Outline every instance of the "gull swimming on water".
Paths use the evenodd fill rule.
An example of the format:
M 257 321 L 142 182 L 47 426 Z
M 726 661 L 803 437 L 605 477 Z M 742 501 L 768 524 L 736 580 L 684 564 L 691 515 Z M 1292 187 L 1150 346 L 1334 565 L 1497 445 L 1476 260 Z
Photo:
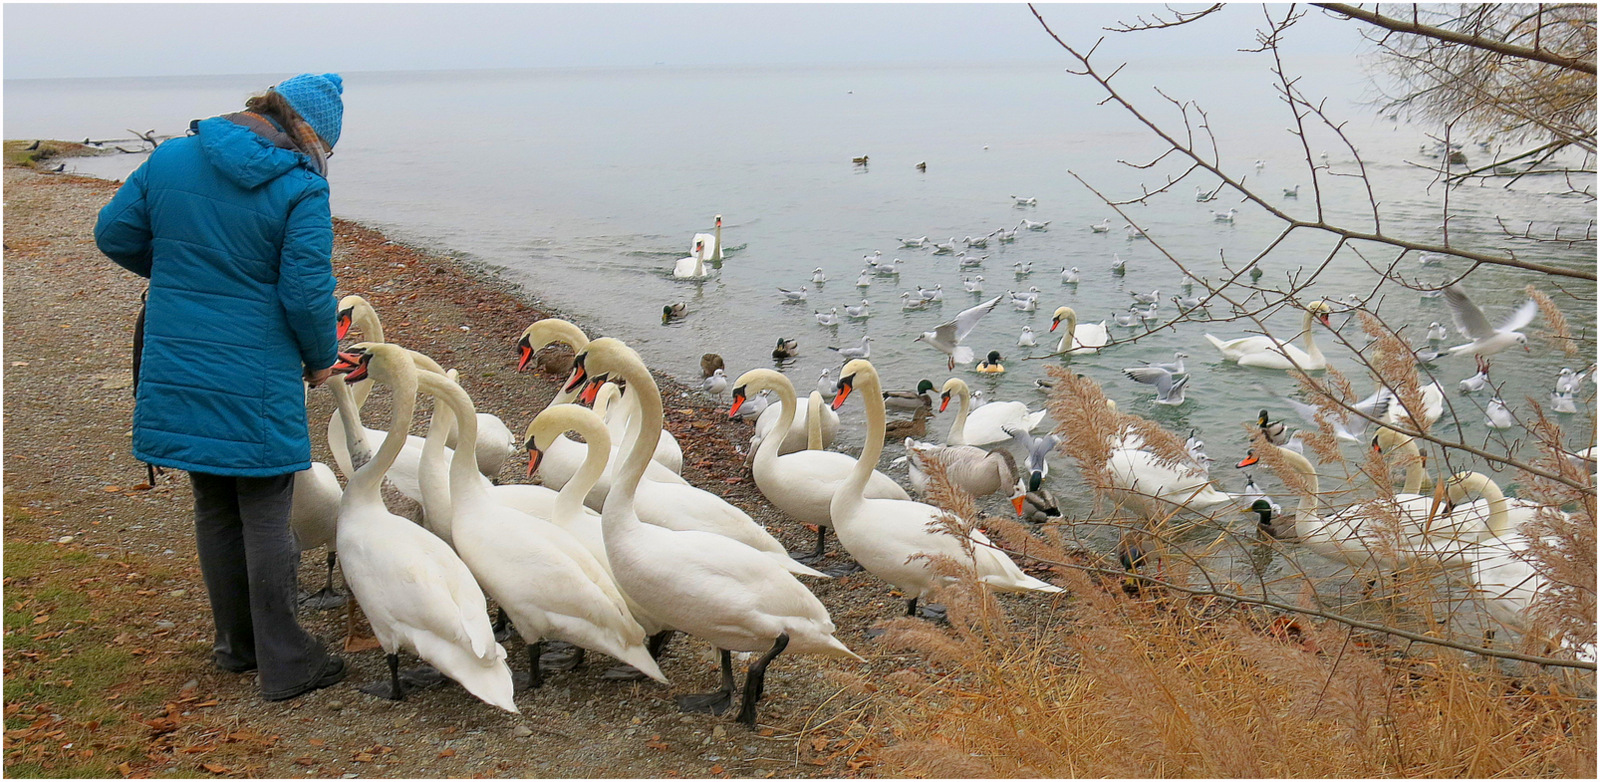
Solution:
M 1078 267 L 1074 267 L 1068 268 L 1064 267 L 1060 275 L 1062 284 L 1068 284 L 1075 285 L 1079 283 L 1080 279 L 1080 273 Z
M 983 293 L 983 277 L 980 275 L 970 279 L 963 277 L 963 285 L 967 293 Z
M 948 369 L 953 370 L 958 363 L 964 365 L 970 363 L 974 357 L 971 348 L 961 344 L 977 325 L 980 320 L 997 306 L 1002 297 L 998 296 L 959 313 L 955 319 L 939 325 L 932 331 L 922 333 L 915 341 L 921 341 L 948 355 Z
M 872 275 L 869 269 L 863 269 L 860 274 L 856 283 L 856 287 L 863 288 L 870 287 Z
M 797 290 L 791 290 L 776 288 L 785 296 L 786 302 L 802 302 L 807 300 L 807 290 L 806 286 L 802 286 Z
M 1474 393 L 1482 390 L 1489 382 L 1489 371 L 1490 363 L 1480 355 L 1477 359 L 1477 373 L 1459 382 L 1459 389 L 1462 394 Z
M 814 271 L 811 280 L 814 284 L 821 284 L 826 282 L 828 278 L 821 267 L 817 267 Z
M 829 313 L 822 313 L 819 311 L 814 311 L 814 316 L 819 324 L 823 326 L 835 326 L 839 325 L 840 321 L 838 314 L 838 308 L 834 307 Z
M 842 348 L 829 346 L 829 349 L 837 352 L 844 358 L 848 360 L 870 358 L 870 342 L 874 339 L 870 336 L 863 336 L 857 347 L 852 347 Z
M 1023 228 L 1034 231 L 1040 231 L 1047 230 L 1048 226 L 1052 221 L 1035 222 L 1024 218 L 1018 225 Z
M 1017 342 L 1017 347 L 1033 347 L 1037 345 L 1035 337 L 1030 326 L 1025 325 Z
M 1513 427 L 1515 423 L 1514 419 L 1506 403 L 1500 397 L 1493 397 L 1485 409 L 1486 417 L 1485 424 L 1493 429 L 1504 430 Z
M 863 299 L 859 306 L 849 305 L 845 306 L 845 313 L 848 317 L 855 318 L 865 318 L 870 317 L 869 307 L 871 302 Z
M 1110 218 L 1104 218 L 1101 223 L 1089 225 L 1090 230 L 1095 233 L 1105 233 L 1109 231 L 1110 225 Z

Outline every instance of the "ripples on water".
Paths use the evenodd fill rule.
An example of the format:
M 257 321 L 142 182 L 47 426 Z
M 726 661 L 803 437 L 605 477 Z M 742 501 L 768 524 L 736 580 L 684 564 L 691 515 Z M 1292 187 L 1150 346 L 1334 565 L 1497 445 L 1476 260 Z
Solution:
M 1009 290 L 1042 289 L 1038 312 L 1020 313 L 1002 303 L 968 342 L 979 355 L 999 349 L 1010 371 L 1001 376 L 961 375 L 991 398 L 1043 404 L 1034 382 L 1048 362 L 1023 360 L 1049 352 L 1051 312 L 1065 304 L 1092 322 L 1126 310 L 1131 293 L 1160 289 L 1166 316 L 1181 275 L 1149 242 L 1127 240 L 1120 219 L 1067 174 L 1070 169 L 1117 198 L 1158 183 L 1168 170 L 1137 172 L 1116 163 L 1159 154 L 1149 137 L 1054 64 L 984 68 L 508 71 L 463 80 L 447 74 L 348 74 L 345 138 L 331 164 L 335 212 L 432 248 L 458 252 L 522 282 L 544 302 L 636 347 L 654 367 L 694 379 L 702 352 L 722 353 L 732 376 L 771 363 L 770 350 L 778 336 L 799 338 L 802 355 L 782 366 L 804 394 L 837 356 L 827 349 L 874 335 L 872 358 L 891 389 L 946 377 L 943 355 L 911 339 L 974 302 Z M 1245 336 L 1249 323 L 1188 322 L 1071 362 L 1072 370 L 1095 378 L 1124 409 L 1205 439 L 1223 489 L 1240 490 L 1246 423 L 1264 406 L 1292 419 L 1265 392 L 1293 393 L 1287 374 L 1224 365 L 1200 335 Z M 1225 166 L 1297 217 L 1314 215 L 1311 178 L 1265 70 L 1228 61 L 1181 71 L 1129 68 L 1125 90 L 1147 80 L 1210 107 Z M 7 136 L 114 137 L 131 124 L 176 133 L 188 119 L 227 111 L 263 79 L 8 81 Z M 1442 189 L 1416 163 L 1427 129 L 1377 119 L 1355 102 L 1362 84 L 1352 63 L 1336 62 L 1321 77 L 1368 165 L 1387 232 L 1421 241 L 1440 239 Z M 1197 275 L 1215 281 L 1266 245 L 1281 226 L 1226 191 L 1210 204 L 1194 203 L 1193 184 L 1215 185 L 1201 178 L 1128 213 Z M 1495 217 L 1578 235 L 1595 215 L 1593 202 L 1540 192 L 1551 183 L 1531 178 L 1508 190 L 1496 182 L 1451 191 L 1451 241 L 1465 247 L 1512 247 L 1527 260 L 1593 269 L 1593 250 L 1502 239 Z M 1555 296 L 1580 336 L 1592 344 L 1596 294 L 1592 284 L 1552 280 L 1486 266 L 1463 284 L 1495 322 L 1517 305 L 1530 281 Z M 1051 220 L 1048 232 L 1020 231 L 1015 244 L 989 243 L 983 296 L 965 294 L 955 260 L 898 246 L 897 237 L 958 238 L 1016 226 L 1021 219 Z M 1527 395 L 1544 402 L 1560 368 L 1593 360 L 1567 358 L 1535 337 L 1542 349 L 1494 356 L 1495 378 L 1513 409 L 1524 409 Z M 1179 408 L 1153 405 L 1154 393 L 1119 375 L 1140 360 L 1167 361 L 1178 348 L 1189 352 L 1189 401 Z M 1311 293 L 1332 298 L 1371 294 L 1378 279 L 1366 263 L 1385 264 L 1394 254 L 1365 246 L 1366 261 L 1347 248 L 1329 262 Z M 677 281 L 669 270 L 716 213 L 724 215 L 727 259 L 708 281 Z M 1389 285 L 1374 302 L 1389 324 L 1406 324 L 1415 345 L 1430 321 L 1450 322 L 1443 302 Z M 1332 240 L 1301 233 L 1261 262 L 1264 284 L 1282 284 L 1324 262 Z M 1471 358 L 1446 358 L 1434 370 L 1463 424 L 1461 438 L 1478 446 L 1488 437 L 1481 410 L 1489 395 L 1459 396 L 1455 384 L 1473 372 Z M 1332 221 L 1369 226 L 1365 196 L 1356 179 L 1323 177 L 1323 202 Z M 1076 472 L 1058 455 L 1050 484 L 1070 515 L 1093 509 Z M 907 261 L 899 278 L 875 277 L 865 294 L 854 286 L 864 256 L 875 250 Z M 898 295 L 919 285 L 944 287 L 945 301 L 927 312 L 900 313 Z M 821 328 L 811 312 L 858 303 L 872 301 L 872 318 Z M 1412 258 L 1401 269 L 1428 284 L 1467 270 L 1460 260 L 1423 270 Z M 1318 341 L 1338 369 L 1363 378 L 1349 352 L 1319 328 Z M 1354 172 L 1355 159 L 1330 136 L 1312 139 L 1313 151 L 1328 148 L 1333 171 Z M 81 161 L 80 170 L 120 177 L 138 160 L 131 156 Z M 1285 339 L 1299 330 L 1299 311 L 1280 311 L 1269 322 Z M 849 449 L 859 442 L 860 407 L 849 405 L 842 434 Z M 662 326 L 660 306 L 682 299 L 690 306 L 687 318 Z M 776 287 L 812 287 L 804 305 L 782 305 Z M 1333 324 L 1348 340 L 1364 341 L 1354 320 L 1336 315 Z M 1024 323 L 1039 336 L 1039 348 L 1015 347 Z M 1255 477 L 1282 501 L 1289 496 L 1262 470 Z M 1080 285 L 1058 282 L 1064 266 L 1080 267 Z M 1234 224 L 1215 222 L 1210 212 L 1240 208 Z M 1129 262 L 1125 277 L 1108 270 L 1114 253 Z M 1038 207 L 1016 208 L 1012 194 L 1038 198 Z M 1010 272 L 1016 261 L 1034 264 L 1026 280 Z M 1583 414 L 1560 417 L 1573 430 L 1588 424 Z M 1087 228 L 1108 216 L 1113 230 L 1097 235 Z M 831 278 L 821 287 L 808 282 L 816 266 Z M 936 440 L 954 417 L 946 414 L 932 424 Z M 1103 550 L 1112 537 L 1099 531 L 1088 542 Z M 1475 163 L 1486 154 L 1469 142 L 1466 153 Z M 1299 199 L 1278 197 L 1299 184 Z

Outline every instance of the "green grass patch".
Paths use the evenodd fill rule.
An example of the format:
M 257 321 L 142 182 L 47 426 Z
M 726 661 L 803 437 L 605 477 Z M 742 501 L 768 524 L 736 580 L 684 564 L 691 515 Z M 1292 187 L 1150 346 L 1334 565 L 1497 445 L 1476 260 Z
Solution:
M 59 157 L 90 156 L 105 154 L 103 150 L 75 142 L 48 140 L 6 140 L 4 144 L 4 164 L 8 166 L 35 167 L 44 161 Z

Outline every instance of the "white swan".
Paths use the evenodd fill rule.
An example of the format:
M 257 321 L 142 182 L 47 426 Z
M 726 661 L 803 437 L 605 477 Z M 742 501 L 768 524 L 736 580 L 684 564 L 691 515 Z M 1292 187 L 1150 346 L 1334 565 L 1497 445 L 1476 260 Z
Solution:
M 299 551 L 303 552 L 322 547 L 327 548 L 326 559 L 327 578 L 324 588 L 303 600 L 307 605 L 319 609 L 336 607 L 344 604 L 346 598 L 333 588 L 333 575 L 337 554 L 337 522 L 343 490 L 332 468 L 321 462 L 313 462 L 310 468 L 295 473 L 290 515 L 290 526 Z
M 1290 540 L 1327 559 L 1357 569 L 1396 570 L 1422 560 L 1443 562 L 1454 558 L 1455 546 L 1440 547 L 1428 538 L 1426 532 L 1434 504 L 1432 498 L 1413 494 L 1398 494 L 1391 498 L 1377 498 L 1352 505 L 1324 517 L 1318 516 L 1320 483 L 1314 466 L 1301 454 L 1280 446 L 1267 446 L 1279 449 L 1278 454 L 1298 475 L 1305 488 L 1299 507 L 1292 519 L 1280 519 L 1269 523 L 1269 516 L 1263 515 L 1263 525 L 1270 528 L 1274 536 Z M 1258 456 L 1252 451 L 1240 467 L 1257 463 Z
M 636 496 L 663 419 L 658 387 L 636 354 L 615 339 L 597 339 L 579 354 L 569 388 L 575 388 L 591 373 L 611 373 L 624 378 L 641 399 L 643 435 L 633 439 L 604 508 L 602 521 L 607 550 L 620 584 L 650 614 L 669 626 L 709 642 L 720 651 L 723 686 L 707 696 L 679 698 L 681 710 L 721 713 L 732 705 L 733 683 L 730 651 L 766 652 L 748 671 L 738 721 L 753 726 L 768 664 L 783 651 L 860 659 L 834 637 L 835 627 L 822 603 L 772 558 L 722 536 L 687 530 L 674 530 L 642 523 L 635 509 L 646 501 Z M 689 508 L 675 507 L 676 513 L 689 514 Z
M 1074 309 L 1064 306 L 1058 308 L 1053 315 L 1051 329 L 1052 333 L 1064 321 L 1067 325 L 1055 349 L 1056 353 L 1083 354 L 1096 353 L 1110 342 L 1109 331 L 1105 322 L 1079 324 Z
M 1106 464 L 1110 487 L 1109 494 L 1117 504 L 1131 506 L 1150 518 L 1161 518 L 1173 512 L 1174 507 L 1203 514 L 1208 507 L 1235 501 L 1234 495 L 1217 490 L 1210 482 L 1206 472 L 1195 465 L 1184 462 L 1172 463 L 1164 462 L 1154 452 L 1145 449 L 1144 438 L 1135 432 L 1129 432 L 1110 443 L 1113 447 Z
M 526 368 L 534 354 L 550 344 L 560 342 L 579 352 L 588 344 L 588 338 L 582 331 L 568 321 L 554 318 L 548 318 L 536 322 L 525 329 L 519 340 L 519 371 Z M 563 436 L 548 446 L 536 473 L 547 487 L 558 490 L 580 469 L 586 454 L 582 444 Z M 608 466 L 607 471 L 586 498 L 586 505 L 598 510 L 609 487 L 614 466 Z M 677 483 L 687 485 L 683 478 L 664 465 L 658 463 L 646 473 L 652 481 Z M 570 403 L 577 394 L 559 389 L 550 404 Z
M 341 501 L 337 537 L 347 584 L 364 611 L 386 656 L 390 672 L 390 683 L 362 689 L 388 699 L 404 699 L 404 689 L 398 674 L 398 654 L 403 650 L 411 651 L 487 703 L 515 713 L 512 679 L 504 648 L 494 641 L 483 593 L 466 565 L 443 541 L 409 521 L 386 510 L 379 495 L 380 481 L 402 448 L 416 407 L 416 369 L 400 347 L 370 344 L 359 365 L 340 362 L 335 369 L 389 384 L 395 391 L 394 418 L 377 455 L 372 455 L 353 427 L 347 445 L 364 463 L 352 476 Z M 342 382 L 333 388 L 339 406 L 346 418 L 355 419 L 355 403 Z
M 795 412 L 791 425 L 780 441 L 778 455 L 785 455 L 808 449 L 811 408 L 807 406 Z M 761 445 L 772 432 L 778 428 L 783 412 L 778 406 L 769 405 L 756 418 L 754 433 L 750 440 L 750 461 L 751 465 Z M 839 415 L 824 406 L 820 413 L 820 424 L 821 448 L 826 448 L 832 444 L 839 425 Z M 756 391 L 771 389 L 778 390 L 775 386 L 761 384 Z M 790 394 L 794 393 L 791 383 Z
M 628 395 L 614 383 L 607 383 L 601 387 L 592 405 L 595 412 L 600 415 L 607 427 L 613 443 L 620 442 L 625 435 L 628 424 L 638 415 L 638 404 L 636 398 Z M 683 453 L 677 439 L 671 432 L 663 430 L 662 436 L 652 460 L 681 476 L 683 460 Z
M 1281 370 L 1298 369 L 1306 371 L 1321 370 L 1327 368 L 1327 361 L 1314 339 L 1313 325 L 1317 320 L 1327 327 L 1332 309 L 1326 302 L 1316 301 L 1307 306 L 1303 319 L 1304 350 L 1269 336 L 1259 335 L 1224 341 L 1208 333 L 1204 337 L 1221 352 L 1224 360 L 1236 362 L 1241 366 Z
M 498 417 L 484 413 L 478 415 L 480 432 L 484 432 L 476 457 L 480 472 L 490 479 L 497 477 L 509 457 L 518 450 L 509 429 Z M 384 334 L 380 319 L 371 304 L 358 294 L 342 298 L 338 306 L 337 339 L 344 340 L 352 326 L 359 329 L 367 342 L 385 342 Z M 387 478 L 410 499 L 420 502 L 420 492 L 415 487 L 415 457 L 420 454 L 421 438 L 408 439 L 409 447 L 399 455 Z M 352 472 L 340 417 L 336 414 L 330 418 L 328 434 L 330 449 L 341 472 L 348 477 Z M 421 370 L 443 374 L 445 370 L 430 357 L 415 351 L 409 351 Z M 357 412 L 363 407 L 371 389 L 367 386 L 357 386 L 353 392 Z M 383 436 L 381 431 L 367 429 L 368 440 Z M 453 449 L 456 436 L 451 432 L 445 444 Z
M 826 531 L 832 527 L 830 504 L 836 489 L 854 467 L 855 460 L 843 454 L 826 450 L 800 449 L 786 453 L 772 442 L 763 440 L 755 452 L 751 470 L 757 486 L 768 500 L 781 511 L 798 522 L 818 527 L 816 548 L 805 560 L 811 562 L 821 559 L 825 549 Z M 741 375 L 736 382 L 732 414 L 750 394 L 770 389 L 779 397 L 779 404 L 769 408 L 768 413 L 778 412 L 777 427 L 792 426 L 798 402 L 794 388 L 786 376 L 769 369 L 753 369 Z M 904 490 L 885 474 L 874 471 L 866 490 L 870 496 L 891 499 L 910 499 Z M 814 391 L 810 397 L 820 406 L 821 396 Z M 837 413 L 827 410 L 836 427 L 838 419 Z
M 679 279 L 701 279 L 709 276 L 705 263 L 707 251 L 702 235 L 696 235 L 695 242 L 690 255 L 676 260 L 672 275 Z
M 979 579 L 992 588 L 1004 591 L 1062 592 L 1060 588 L 1023 573 L 1007 554 L 995 548 L 980 530 L 970 531 L 970 553 L 958 539 L 930 527 L 945 512 L 933 506 L 908 500 L 866 498 L 865 490 L 883 450 L 886 419 L 879 378 L 872 364 L 865 360 L 853 360 L 842 369 L 839 390 L 832 406 L 837 410 L 854 389 L 860 391 L 867 412 L 866 435 L 862 453 L 848 479 L 839 487 L 831 502 L 831 514 L 840 543 L 867 571 L 897 587 L 907 598 L 907 615 L 915 615 L 918 600 L 943 580 L 923 555 L 948 558 L 974 570 Z
M 497 503 L 476 478 L 470 454 L 460 447 L 450 462 L 447 488 L 430 479 L 422 485 L 429 518 L 443 519 L 452 530 L 454 546 L 480 585 L 505 611 L 528 645 L 531 687 L 543 684 L 539 658 L 544 639 L 555 639 L 611 655 L 665 684 L 667 680 L 644 645 L 645 631 L 632 616 L 613 578 L 576 538 L 554 524 Z M 418 378 L 419 390 L 434 396 L 436 408 L 447 408 L 460 424 L 462 444 L 473 442 L 477 436 L 474 406 L 466 393 L 446 377 L 429 374 Z
M 952 393 L 960 398 L 957 416 L 946 437 L 947 445 L 982 445 L 1011 440 L 1011 435 L 1004 429 L 1009 425 L 1028 431 L 1035 429 L 1043 419 L 1045 411 L 1029 411 L 1025 403 L 1014 401 L 995 401 L 972 409 L 972 394 L 968 385 L 959 378 L 950 378 L 943 386 L 939 412 L 946 412 Z

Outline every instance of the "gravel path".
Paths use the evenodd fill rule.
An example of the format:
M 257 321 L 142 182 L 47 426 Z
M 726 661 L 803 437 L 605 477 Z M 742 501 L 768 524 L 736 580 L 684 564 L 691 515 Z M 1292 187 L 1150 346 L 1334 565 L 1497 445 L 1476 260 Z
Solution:
M 164 476 L 153 489 L 140 489 L 145 471 L 129 454 L 131 328 L 142 283 L 98 254 L 91 239 L 95 213 L 114 193 L 114 184 L 12 168 L 5 171 L 4 464 L 7 541 L 37 541 L 91 556 L 60 562 L 100 561 L 167 574 L 163 583 L 126 595 L 116 639 L 174 663 L 137 684 L 167 691 L 168 713 L 177 723 L 133 773 L 216 773 L 261 776 L 855 776 L 874 773 L 873 751 L 889 741 L 888 728 L 873 725 L 871 699 L 912 692 L 937 670 L 921 659 L 889 654 L 864 635 L 873 623 L 899 615 L 901 604 L 886 585 L 865 574 L 809 584 L 832 612 L 842 640 L 871 661 L 866 665 L 785 656 L 771 669 L 756 733 L 723 718 L 677 714 L 672 697 L 713 688 L 717 673 L 707 645 L 678 637 L 662 665 L 673 685 L 611 683 L 600 680 L 603 657 L 518 697 L 521 716 L 494 711 L 453 686 L 434 688 L 399 704 L 374 700 L 353 687 L 387 674 L 379 650 L 347 654 L 354 670 L 346 683 L 281 705 L 259 701 L 252 677 L 222 674 L 209 665 L 209 617 L 194 555 L 189 488 L 182 474 Z M 555 391 L 555 375 L 515 372 L 514 340 L 527 324 L 545 315 L 513 287 L 447 259 L 395 244 L 372 230 L 339 221 L 334 262 L 341 295 L 360 292 L 383 316 L 388 338 L 458 368 L 481 410 L 497 413 L 518 432 Z M 812 534 L 773 512 L 746 476 L 734 444 L 747 441 L 749 424 L 730 422 L 706 397 L 660 377 L 672 430 L 686 450 L 685 477 L 751 512 L 792 549 L 809 548 Z M 308 628 L 334 644 L 344 633 L 343 612 L 304 614 Z M 325 431 L 332 395 L 312 393 L 312 432 Z M 320 584 L 322 555 L 313 551 L 302 560 L 302 585 Z M 17 642 L 8 619 L 7 674 L 26 673 L 31 660 L 13 655 Z M 388 398 L 379 392 L 369 404 L 369 423 L 387 420 Z M 259 741 L 224 740 L 222 750 L 205 741 L 243 727 Z M 26 582 L 14 582 L 9 558 L 7 603 L 26 597 Z M 875 695 L 860 695 L 860 679 L 886 683 Z M 514 458 L 502 479 L 517 480 L 526 461 Z M 506 643 L 512 660 L 524 661 L 520 639 Z M 327 461 L 326 443 L 317 443 L 316 456 Z M 1023 609 L 1049 610 L 1049 599 Z

